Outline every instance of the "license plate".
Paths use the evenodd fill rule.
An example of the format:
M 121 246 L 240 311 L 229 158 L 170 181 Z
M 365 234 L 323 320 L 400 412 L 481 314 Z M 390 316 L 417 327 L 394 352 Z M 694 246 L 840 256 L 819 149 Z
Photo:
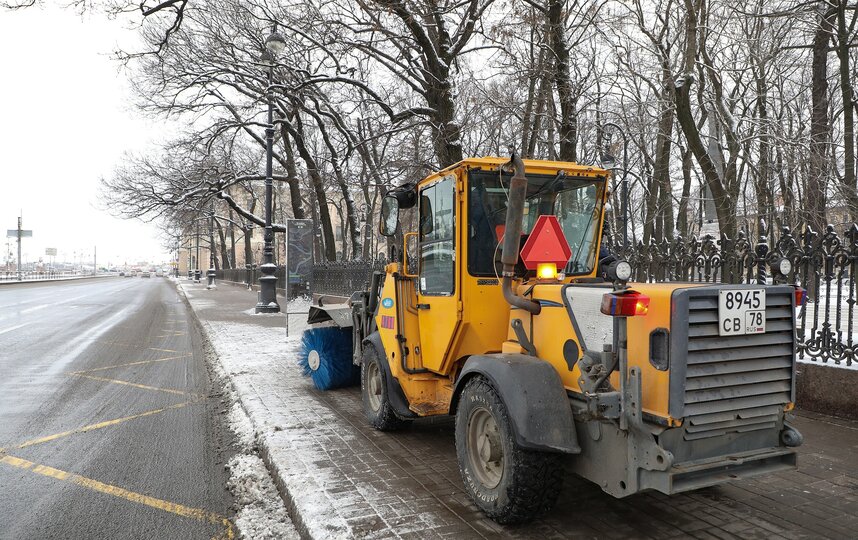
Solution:
M 739 335 L 764 333 L 766 317 L 765 311 L 766 301 L 766 291 L 762 289 L 731 289 L 719 291 L 719 336 Z

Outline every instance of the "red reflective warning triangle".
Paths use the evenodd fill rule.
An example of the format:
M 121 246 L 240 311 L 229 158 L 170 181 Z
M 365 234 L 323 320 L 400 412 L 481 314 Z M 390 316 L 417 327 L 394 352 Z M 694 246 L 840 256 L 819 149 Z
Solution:
M 526 268 L 531 270 L 536 269 L 539 263 L 554 263 L 561 270 L 571 258 L 572 253 L 564 234 L 555 215 L 540 215 L 521 251 L 521 256 Z

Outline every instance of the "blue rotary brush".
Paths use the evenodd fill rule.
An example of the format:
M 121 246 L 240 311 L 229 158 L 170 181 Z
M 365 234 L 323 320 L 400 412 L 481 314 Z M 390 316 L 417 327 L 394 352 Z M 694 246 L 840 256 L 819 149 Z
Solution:
M 360 367 L 354 365 L 352 360 L 353 352 L 351 329 L 343 329 L 335 327 L 320 327 L 305 330 L 302 337 L 302 345 L 298 362 L 304 375 L 309 375 L 318 389 L 326 390 L 358 384 L 360 380 Z

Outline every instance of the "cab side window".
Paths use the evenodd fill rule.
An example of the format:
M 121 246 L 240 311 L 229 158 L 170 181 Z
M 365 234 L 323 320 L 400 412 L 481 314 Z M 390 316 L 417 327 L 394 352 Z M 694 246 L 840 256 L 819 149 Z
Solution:
M 421 190 L 419 200 L 419 241 L 420 263 L 420 293 L 426 295 L 451 295 L 454 291 L 455 261 L 455 189 L 454 176 L 449 176 Z

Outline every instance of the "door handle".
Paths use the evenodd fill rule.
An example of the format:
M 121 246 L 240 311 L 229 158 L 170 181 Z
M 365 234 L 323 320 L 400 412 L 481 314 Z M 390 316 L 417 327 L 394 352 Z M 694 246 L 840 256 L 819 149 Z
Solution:
M 421 310 L 429 310 L 431 306 L 429 305 L 431 304 L 423 303 L 419 303 L 416 305 L 416 309 Z

